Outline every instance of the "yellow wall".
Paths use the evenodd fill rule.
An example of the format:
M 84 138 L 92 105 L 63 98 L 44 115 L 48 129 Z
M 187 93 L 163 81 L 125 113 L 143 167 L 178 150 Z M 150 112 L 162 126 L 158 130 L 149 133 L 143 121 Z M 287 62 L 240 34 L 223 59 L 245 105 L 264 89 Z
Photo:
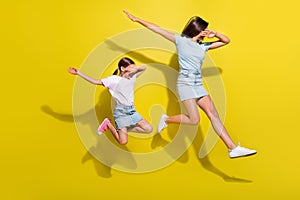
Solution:
M 1 182 L 0 199 L 117 199 L 121 198 L 130 199 L 233 199 L 259 199 L 265 198 L 280 199 L 297 199 L 300 195 L 298 188 L 300 177 L 298 170 L 300 166 L 298 158 L 299 152 L 298 143 L 300 136 L 298 113 L 300 112 L 299 77 L 299 55 L 298 50 L 300 29 L 298 28 L 299 6 L 296 0 L 288 0 L 283 2 L 267 0 L 239 1 L 207 1 L 203 2 L 194 0 L 176 1 L 143 1 L 137 0 L 99 1 L 35 1 L 7 1 L 0 4 L 1 82 L 1 136 L 0 145 L 1 165 L 0 170 Z M 208 122 L 202 112 L 201 128 L 192 146 L 176 161 L 170 166 L 154 172 L 138 174 L 126 173 L 106 167 L 90 155 L 78 136 L 72 117 L 72 97 L 75 78 L 67 73 L 67 67 L 71 65 L 79 68 L 94 48 L 107 39 L 122 32 L 141 27 L 129 21 L 122 12 L 124 8 L 147 20 L 152 21 L 167 29 L 180 31 L 190 16 L 199 15 L 210 22 L 210 27 L 229 36 L 232 42 L 226 47 L 209 52 L 212 59 L 221 70 L 221 75 L 226 92 L 226 117 L 225 124 L 233 139 L 258 150 L 258 154 L 252 157 L 230 160 L 224 145 L 219 141 L 209 156 L 200 161 L 197 156 Z M 141 91 L 137 91 L 137 108 L 151 121 L 158 122 L 147 115 L 151 100 L 143 99 Z M 132 143 L 127 147 L 133 151 L 149 151 L 141 144 L 148 144 L 144 139 L 131 139 Z M 148 50 L 141 51 L 159 60 L 161 54 Z M 164 106 L 169 98 L 165 94 L 160 100 Z M 157 92 L 161 89 L 153 86 L 144 89 Z M 168 63 L 168 55 L 162 52 L 162 60 Z M 161 136 L 167 141 L 171 139 L 166 134 Z M 97 88 L 97 94 L 105 91 Z

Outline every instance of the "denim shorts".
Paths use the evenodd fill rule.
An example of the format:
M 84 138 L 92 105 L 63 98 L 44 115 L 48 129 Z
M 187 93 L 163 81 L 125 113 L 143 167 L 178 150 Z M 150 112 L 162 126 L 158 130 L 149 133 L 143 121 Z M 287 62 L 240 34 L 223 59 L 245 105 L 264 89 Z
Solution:
M 139 121 L 143 120 L 143 117 L 138 113 L 136 111 L 133 105 L 132 106 L 128 106 L 117 104 L 116 105 L 114 109 L 114 119 L 118 130 L 119 129 L 126 127 L 131 127 L 136 125 Z
M 177 88 L 179 97 L 181 101 L 187 100 L 190 99 L 197 99 L 208 95 L 207 91 L 206 90 L 203 85 L 202 81 L 202 77 L 200 72 L 196 71 L 181 70 L 179 73 L 177 81 Z

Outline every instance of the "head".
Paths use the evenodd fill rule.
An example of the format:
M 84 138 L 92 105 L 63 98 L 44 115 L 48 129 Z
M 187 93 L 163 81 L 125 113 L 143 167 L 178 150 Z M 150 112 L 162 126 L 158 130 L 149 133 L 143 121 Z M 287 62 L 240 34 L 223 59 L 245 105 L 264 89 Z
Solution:
M 126 68 L 130 65 L 135 64 L 134 61 L 129 58 L 125 57 L 124 57 L 119 61 L 118 65 L 118 69 L 115 70 L 113 74 L 113 75 L 117 75 L 118 73 L 119 70 L 121 74 L 125 69 Z
M 182 35 L 186 36 L 190 38 L 192 38 L 196 36 L 202 31 L 203 31 L 207 28 L 208 24 L 208 22 L 207 22 L 201 18 L 197 16 L 193 16 L 188 22 L 182 32 Z

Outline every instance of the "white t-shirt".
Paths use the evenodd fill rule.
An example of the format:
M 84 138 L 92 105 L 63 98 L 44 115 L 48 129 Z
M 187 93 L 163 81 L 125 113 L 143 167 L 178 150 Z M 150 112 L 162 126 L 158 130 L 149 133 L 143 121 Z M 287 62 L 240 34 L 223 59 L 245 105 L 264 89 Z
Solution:
M 104 86 L 109 89 L 109 91 L 116 102 L 118 104 L 124 105 L 126 106 L 130 106 L 134 104 L 134 85 L 136 81 L 136 75 L 135 75 L 129 79 L 128 78 L 124 78 L 120 76 L 114 75 L 113 75 L 106 78 L 102 79 L 101 80 Z

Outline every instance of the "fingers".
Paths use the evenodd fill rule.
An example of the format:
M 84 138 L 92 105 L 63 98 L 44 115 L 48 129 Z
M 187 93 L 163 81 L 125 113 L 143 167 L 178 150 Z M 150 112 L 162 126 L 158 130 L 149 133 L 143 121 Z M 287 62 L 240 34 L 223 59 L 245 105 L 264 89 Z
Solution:
M 209 34 L 209 30 L 205 30 L 200 32 L 200 36 L 207 36 Z
M 136 69 L 131 67 L 127 67 L 125 70 L 125 72 L 127 72 L 132 73 L 136 71 Z
M 135 22 L 136 21 L 136 17 L 135 17 L 131 14 L 125 10 L 122 11 L 127 15 L 128 18 Z
M 216 33 L 215 31 L 207 29 L 205 29 L 205 30 L 200 32 L 200 36 L 204 36 L 210 38 L 214 37 Z
M 131 18 L 132 17 L 130 13 L 128 11 L 124 10 L 123 11 L 127 16 L 127 17 Z
M 78 70 L 76 68 L 70 67 L 69 67 L 68 71 L 70 72 L 68 73 L 74 74 L 78 74 Z

